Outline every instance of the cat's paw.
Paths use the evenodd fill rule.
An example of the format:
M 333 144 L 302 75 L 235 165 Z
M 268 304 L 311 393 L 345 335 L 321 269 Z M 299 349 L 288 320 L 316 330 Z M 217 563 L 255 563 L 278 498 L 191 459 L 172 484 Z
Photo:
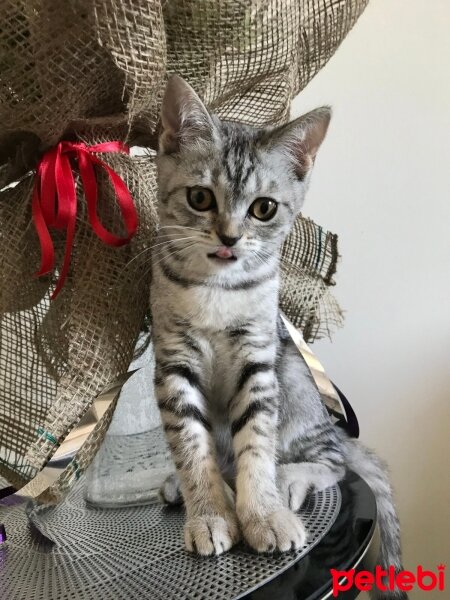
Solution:
M 301 508 L 311 488 L 308 478 L 299 477 L 299 475 L 288 470 L 279 468 L 277 482 L 278 490 L 284 506 L 285 506 L 296 512 Z
M 183 503 L 183 497 L 181 492 L 180 483 L 177 473 L 173 473 L 168 476 L 162 485 L 159 492 L 161 500 L 165 503 L 171 505 L 179 505 Z
M 238 523 L 236 518 L 232 512 L 228 512 L 222 515 L 207 515 L 190 518 L 186 521 L 184 532 L 185 544 L 188 551 L 197 553 L 203 556 L 218 555 L 229 550 L 235 544 L 239 541 L 240 535 Z
M 244 537 L 249 545 L 258 552 L 263 553 L 279 551 L 284 552 L 292 550 L 297 550 L 303 547 L 306 541 L 306 531 L 299 517 L 290 510 L 286 508 L 280 508 L 265 516 L 255 516 L 247 520 L 241 520 L 241 526 Z

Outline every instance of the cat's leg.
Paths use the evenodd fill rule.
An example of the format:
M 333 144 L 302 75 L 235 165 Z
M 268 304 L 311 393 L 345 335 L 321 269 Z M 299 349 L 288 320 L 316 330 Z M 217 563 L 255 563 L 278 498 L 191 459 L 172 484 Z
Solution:
M 344 473 L 342 469 L 336 470 L 324 464 L 308 462 L 302 462 L 298 463 L 291 463 L 279 465 L 277 469 L 277 478 L 278 486 L 284 505 L 296 512 L 300 509 L 308 493 L 316 491 L 321 491 L 328 487 L 333 485 L 341 479 Z
M 219 554 L 231 548 L 240 536 L 235 514 L 224 488 L 224 483 L 217 464 L 214 442 L 211 435 L 211 427 L 208 420 L 198 357 L 194 362 L 191 352 L 183 352 L 177 337 L 178 349 L 176 353 L 172 352 L 170 335 L 168 331 L 155 345 L 156 354 L 155 389 L 164 427 L 180 481 L 182 493 L 186 508 L 185 543 L 188 550 L 204 555 Z M 164 348 L 160 340 L 164 338 Z
M 254 347 L 248 339 L 242 344 L 241 367 L 235 392 L 229 404 L 233 445 L 237 469 L 236 488 L 236 510 L 245 539 L 256 551 L 265 552 L 277 550 L 282 551 L 301 548 L 305 542 L 306 536 L 304 528 L 298 517 L 284 506 L 277 488 L 276 475 L 276 448 L 278 401 L 278 389 L 276 373 L 274 369 L 275 351 L 273 339 L 263 340 L 259 339 Z
M 341 432 L 327 417 L 322 421 L 308 428 L 304 426 L 297 436 L 290 444 L 289 448 L 283 452 L 279 452 L 281 463 L 277 468 L 277 480 L 279 490 L 285 505 L 295 511 L 299 510 L 309 492 L 320 491 L 338 482 L 345 474 L 345 444 Z
M 278 425 L 278 460 L 277 477 L 279 490 L 285 505 L 297 512 L 309 491 L 319 491 L 339 481 L 345 475 L 345 444 L 341 432 L 331 421 L 308 367 L 283 325 L 279 328 L 280 342 L 278 369 L 278 378 L 280 389 L 280 411 Z
M 183 498 L 181 488 L 181 484 L 177 473 L 171 473 L 164 481 L 160 489 L 160 499 L 165 503 L 172 506 L 177 506 L 183 504 Z M 235 506 L 235 493 L 228 483 L 224 481 L 225 488 L 225 492 L 229 500 L 230 505 Z

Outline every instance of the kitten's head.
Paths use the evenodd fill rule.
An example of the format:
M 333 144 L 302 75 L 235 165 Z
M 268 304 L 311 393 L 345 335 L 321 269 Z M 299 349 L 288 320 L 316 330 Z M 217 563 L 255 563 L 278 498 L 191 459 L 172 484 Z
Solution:
M 248 271 L 257 270 L 262 263 L 277 256 L 280 248 L 303 204 L 310 174 L 317 151 L 327 131 L 331 113 L 327 107 L 317 109 L 281 127 L 259 129 L 232 122 L 221 121 L 214 115 L 209 113 L 193 89 L 178 76 L 173 76 L 168 82 L 162 106 L 162 130 L 157 161 L 159 186 L 160 239 L 167 242 L 174 258 L 201 276 L 233 276 L 239 268 Z

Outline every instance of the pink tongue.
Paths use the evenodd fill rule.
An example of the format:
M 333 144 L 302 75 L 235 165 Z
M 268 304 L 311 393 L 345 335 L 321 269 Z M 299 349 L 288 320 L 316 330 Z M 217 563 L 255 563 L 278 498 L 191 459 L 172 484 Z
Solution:
M 224 247 L 219 248 L 219 250 L 217 250 L 216 255 L 217 256 L 221 258 L 226 259 L 232 257 L 233 255 L 230 249 L 224 246 Z

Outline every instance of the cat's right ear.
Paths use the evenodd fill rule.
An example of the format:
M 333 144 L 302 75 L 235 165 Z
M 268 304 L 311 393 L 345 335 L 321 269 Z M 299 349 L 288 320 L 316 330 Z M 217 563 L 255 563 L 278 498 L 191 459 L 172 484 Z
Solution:
M 191 86 L 179 76 L 173 74 L 168 81 L 163 99 L 161 111 L 161 120 L 162 130 L 159 140 L 159 151 L 163 154 L 171 154 L 179 151 L 184 145 L 188 146 L 200 139 L 210 139 L 212 135 L 213 122 L 205 106 Z

